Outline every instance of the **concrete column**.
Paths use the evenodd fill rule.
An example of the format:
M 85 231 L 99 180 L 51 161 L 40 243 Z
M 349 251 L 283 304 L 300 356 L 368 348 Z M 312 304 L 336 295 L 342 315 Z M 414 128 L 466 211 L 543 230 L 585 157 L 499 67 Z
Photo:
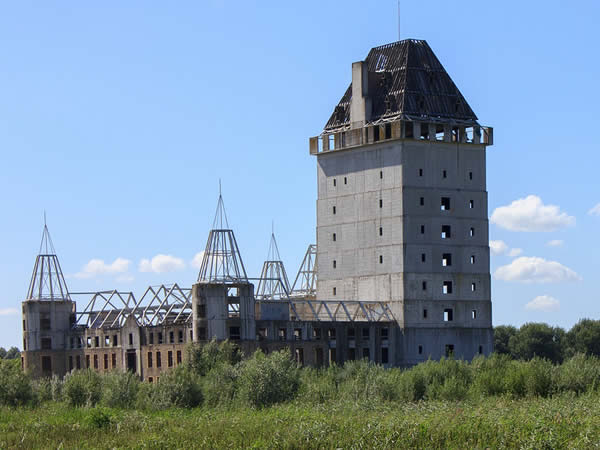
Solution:
M 355 128 L 362 127 L 370 119 L 371 111 L 371 102 L 369 98 L 368 85 L 368 72 L 366 63 L 362 61 L 352 63 L 352 97 L 350 111 L 350 116 L 351 128 Z

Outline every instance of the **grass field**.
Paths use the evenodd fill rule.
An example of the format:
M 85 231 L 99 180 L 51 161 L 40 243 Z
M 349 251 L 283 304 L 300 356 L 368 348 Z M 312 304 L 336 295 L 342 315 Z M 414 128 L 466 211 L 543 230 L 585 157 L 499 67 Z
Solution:
M 565 394 L 547 398 L 512 399 L 507 397 L 491 397 L 457 402 L 427 401 L 412 403 L 359 402 L 331 402 L 321 405 L 307 405 L 301 402 L 292 402 L 258 410 L 247 408 L 220 408 L 170 409 L 163 411 L 145 411 L 104 408 L 77 408 L 54 402 L 47 402 L 36 408 L 1 408 L 0 413 L 0 448 L 117 448 L 121 447 L 152 448 L 385 448 L 393 447 L 404 448 L 591 448 L 600 446 L 600 395 L 595 393 L 579 396 Z

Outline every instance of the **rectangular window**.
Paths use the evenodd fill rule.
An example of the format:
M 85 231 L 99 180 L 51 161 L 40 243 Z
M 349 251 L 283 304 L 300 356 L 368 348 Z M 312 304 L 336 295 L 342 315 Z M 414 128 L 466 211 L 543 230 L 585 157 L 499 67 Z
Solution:
M 148 352 L 147 357 L 147 366 L 148 368 L 152 368 L 153 366 L 153 356 L 152 352 Z
M 355 338 L 355 329 L 353 328 L 349 328 L 347 331 L 347 336 L 349 340 L 354 340 Z
M 422 290 L 425 291 L 427 290 L 427 283 L 426 281 L 422 281 Z
M 115 353 L 112 353 L 111 357 L 112 361 L 111 361 L 112 363 L 112 367 L 113 369 L 116 368 L 117 364 L 116 355 Z
M 174 333 L 175 332 L 171 331 L 169 333 L 169 343 L 173 344 L 175 342 L 174 337 Z
M 329 359 L 330 363 L 333 363 L 337 361 L 336 358 L 336 350 L 335 348 L 331 348 L 330 350 L 329 348 Z
M 443 178 L 447 178 L 447 171 L 445 170 L 442 171 L 442 176 Z
M 162 344 L 163 342 L 163 336 L 162 332 L 158 332 L 158 344 Z
M 294 340 L 301 340 L 302 338 L 302 329 L 300 328 L 295 328 L 294 331 Z
M 391 125 L 392 124 L 388 123 L 386 124 L 385 125 L 385 139 L 390 139 L 391 137 Z
M 447 267 L 452 265 L 452 254 L 448 253 L 444 253 L 442 256 L 442 265 L 443 267 Z
M 168 367 L 173 367 L 173 355 L 172 351 L 168 351 Z
M 336 260 L 333 260 L 333 267 L 335 270 L 336 266 Z
M 389 362 L 389 352 L 387 347 L 385 347 L 381 349 L 381 363 L 384 364 L 388 364 Z
M 279 340 L 285 341 L 287 337 L 287 332 L 286 328 L 279 328 L 278 333 Z
M 333 206 L 332 210 L 334 215 L 336 214 L 336 206 Z
M 421 255 L 421 262 L 426 262 L 426 255 L 427 254 L 423 253 Z
M 381 227 L 379 227 L 379 236 L 382 236 L 383 234 L 383 228 Z
M 478 351 L 479 354 L 483 354 L 483 348 L 480 344 Z
M 335 243 L 336 239 L 336 233 L 333 233 L 332 238 L 332 239 Z
M 86 355 L 86 368 L 90 368 L 90 355 Z
M 190 341 L 193 341 L 193 330 L 190 330 Z
M 49 350 L 52 348 L 51 339 L 52 338 L 46 337 L 42 338 L 41 339 L 41 349 L 44 350 Z
M 129 345 L 132 346 L 133 344 L 133 334 L 131 333 L 129 333 Z
M 473 178 L 473 173 L 471 170 L 469 173 L 469 179 L 472 180 Z
M 355 348 L 349 348 L 348 351 L 348 360 L 355 360 L 356 358 Z
M 336 338 L 336 329 L 334 328 L 329 328 L 328 331 L 328 338 L 331 340 L 335 340 Z
M 423 175 L 423 170 L 421 167 L 418 171 L 419 175 L 419 177 L 422 177 Z
M 52 370 L 52 366 L 51 357 L 49 356 L 42 356 L 41 359 L 42 367 L 42 371 L 46 373 L 50 373 Z
M 26 322 L 27 321 L 23 320 L 23 331 L 26 331 Z
M 104 370 L 108 370 L 109 367 L 108 354 L 104 354 Z
M 425 227 L 426 226 L 422 225 L 420 227 L 420 232 L 421 234 L 425 234 Z
M 441 238 L 443 239 L 447 239 L 451 238 L 451 226 L 449 225 L 442 225 L 441 230 Z
M 336 287 L 333 287 L 332 292 L 333 296 L 336 296 Z
M 475 201 L 471 200 L 469 202 L 469 208 L 472 209 L 474 208 L 474 202 Z
M 346 186 L 347 182 L 347 177 L 344 177 L 344 183 Z
M 442 197 L 441 200 L 441 210 L 444 211 L 450 210 L 450 198 L 448 197 Z
M 93 358 L 94 369 L 98 369 L 98 356 L 99 355 L 95 354 L 94 353 Z
M 198 339 L 201 340 L 205 340 L 207 339 L 206 328 L 204 327 L 199 327 L 198 330 Z
M 179 349 L 176 353 L 176 361 L 177 365 L 181 364 L 182 360 L 182 353 Z
M 383 264 L 383 255 L 380 255 L 379 258 L 379 263 L 382 264 Z
M 470 264 L 473 264 L 471 265 L 475 264 L 475 255 L 471 255 L 470 260 Z
M 336 187 L 336 183 L 337 185 L 336 180 L 334 177 L 333 182 L 333 186 Z
M 476 284 L 477 283 L 473 282 L 471 284 L 471 291 L 474 292 L 476 291 Z
M 153 383 L 153 377 L 148 377 L 148 381 L 149 383 Z
M 118 346 L 118 337 L 117 335 L 113 335 L 113 346 Z
M 51 328 L 50 314 L 43 313 L 40 318 L 40 329 L 44 331 L 50 330 Z
M 197 315 L 199 319 L 203 319 L 206 318 L 206 305 L 204 304 L 198 304 L 197 313 Z
M 427 309 L 423 309 L 423 319 L 427 319 L 428 315 L 428 311 Z
M 110 336 L 106 335 L 104 341 L 104 345 L 105 347 L 109 347 L 110 345 Z
M 318 340 L 322 339 L 321 338 L 321 328 L 313 328 L 313 339 Z
M 240 327 L 233 326 L 235 327 L 229 327 L 229 338 L 232 340 L 240 340 L 241 338 L 240 331 Z
M 423 351 L 423 347 L 424 346 L 420 345 L 418 347 L 418 354 L 421 355 L 422 355 Z
M 381 198 L 379 201 L 379 207 L 382 208 L 383 206 L 383 201 Z
M 471 313 L 472 318 L 473 320 L 476 319 L 477 315 L 477 311 L 476 310 L 472 310 Z
M 304 363 L 303 352 L 303 348 L 296 348 L 294 352 L 295 358 L 296 363 L 299 365 L 303 365 Z
M 69 371 L 72 371 L 73 369 L 73 356 L 69 356 Z
M 420 206 L 424 206 L 424 197 L 420 197 Z
M 382 328 L 381 328 L 380 332 L 381 338 L 383 340 L 387 340 L 389 336 L 389 329 L 386 327 Z
M 475 233 L 475 231 L 474 227 L 471 227 L 470 230 L 469 235 L 470 233 L 470 237 L 473 237 Z
M 369 340 L 370 335 L 370 331 L 369 328 L 362 328 L 362 339 L 365 340 Z
M 151 332 L 149 334 L 149 344 L 152 345 L 154 344 L 154 334 L 155 333 Z
M 383 179 L 383 171 L 380 171 L 380 179 Z
M 453 321 L 453 309 L 449 308 L 445 309 L 444 308 L 444 313 L 443 318 L 444 322 L 448 322 Z
M 448 345 L 445 345 L 445 354 L 446 358 L 449 358 L 453 356 L 454 352 L 454 345 L 450 344 L 446 344 Z
M 156 353 L 156 367 L 159 368 L 161 367 L 162 363 L 161 356 L 161 352 L 159 351 L 157 352 Z
M 452 281 L 444 281 L 442 287 L 442 293 L 445 294 L 451 294 L 452 292 Z
M 184 334 L 182 330 L 179 330 L 178 333 L 178 341 L 179 343 L 183 343 L 184 339 L 184 337 L 183 339 Z
M 94 341 L 94 346 L 96 347 L 100 347 L 100 343 L 99 336 L 95 336 Z
M 370 349 L 368 348 L 363 348 L 362 351 L 362 358 L 365 359 L 370 359 Z
M 77 355 L 76 358 L 76 369 L 81 369 L 81 360 L 80 355 Z

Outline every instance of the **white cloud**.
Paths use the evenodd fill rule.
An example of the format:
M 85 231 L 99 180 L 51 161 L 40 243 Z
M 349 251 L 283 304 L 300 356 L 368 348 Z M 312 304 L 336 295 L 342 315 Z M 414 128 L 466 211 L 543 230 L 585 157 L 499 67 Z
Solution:
M 494 273 L 494 277 L 499 280 L 508 281 L 532 282 L 545 283 L 571 281 L 578 281 L 583 279 L 578 274 L 571 269 L 555 261 L 549 261 L 539 257 L 519 257 L 507 265 L 499 267 Z
M 550 240 L 550 241 L 546 243 L 546 246 L 555 247 L 563 246 L 564 242 L 563 240 Z
M 492 214 L 490 221 L 495 224 L 503 228 L 513 231 L 523 231 L 527 232 L 542 231 L 555 231 L 575 224 L 575 218 L 566 214 L 565 212 L 561 212 L 559 207 L 554 205 L 544 205 L 540 197 L 534 195 L 530 195 L 525 198 L 516 200 L 509 205 L 496 208 Z
M 190 264 L 193 268 L 198 269 L 200 269 L 204 255 L 205 252 L 203 251 L 196 253 L 194 257 L 191 261 Z
M 490 249 L 493 254 L 498 255 L 504 254 L 508 251 L 508 247 L 506 243 L 504 241 L 500 240 L 490 240 L 489 243 Z
M 598 203 L 588 211 L 588 214 L 594 216 L 600 216 L 600 203 Z
M 164 273 L 185 269 L 185 264 L 182 259 L 169 255 L 159 254 L 150 259 L 141 259 L 139 266 L 139 271 L 143 272 Z
M 513 248 L 508 252 L 508 256 L 511 257 L 515 257 L 520 255 L 524 251 L 520 248 Z
M 18 314 L 18 310 L 15 308 L 3 308 L 5 309 L 0 309 L 0 316 L 6 316 Z
M 542 295 L 536 297 L 525 305 L 525 308 L 529 310 L 534 310 L 547 312 L 556 311 L 560 309 L 560 304 L 559 300 L 547 295 Z
M 131 262 L 131 261 L 119 257 L 110 264 L 105 263 L 102 259 L 91 259 L 82 269 L 82 270 L 74 275 L 77 278 L 91 278 L 98 275 L 111 274 L 123 273 L 127 271 Z

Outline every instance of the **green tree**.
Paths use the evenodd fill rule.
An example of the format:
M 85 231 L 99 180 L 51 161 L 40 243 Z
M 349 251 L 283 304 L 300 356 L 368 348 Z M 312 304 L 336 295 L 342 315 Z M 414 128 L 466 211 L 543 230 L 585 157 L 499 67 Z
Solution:
M 0 359 L 4 359 L 6 358 L 6 354 L 7 352 L 5 348 L 1 347 L 0 348 Z
M 566 336 L 566 353 L 568 356 L 572 356 L 577 353 L 582 353 L 590 355 L 600 356 L 600 320 L 582 319 L 575 325 L 571 329 Z
M 509 340 L 509 348 L 512 355 L 519 359 L 526 360 L 530 360 L 535 357 L 545 358 L 555 363 L 561 362 L 563 358 L 563 344 L 565 337 L 565 331 L 559 327 L 552 327 L 544 323 L 525 323 Z
M 509 341 L 511 337 L 518 333 L 516 327 L 509 325 L 502 325 L 500 326 L 494 327 L 494 352 L 500 354 L 511 354 L 509 346 Z
M 16 347 L 11 347 L 6 353 L 5 359 L 16 359 L 20 357 L 20 350 Z

